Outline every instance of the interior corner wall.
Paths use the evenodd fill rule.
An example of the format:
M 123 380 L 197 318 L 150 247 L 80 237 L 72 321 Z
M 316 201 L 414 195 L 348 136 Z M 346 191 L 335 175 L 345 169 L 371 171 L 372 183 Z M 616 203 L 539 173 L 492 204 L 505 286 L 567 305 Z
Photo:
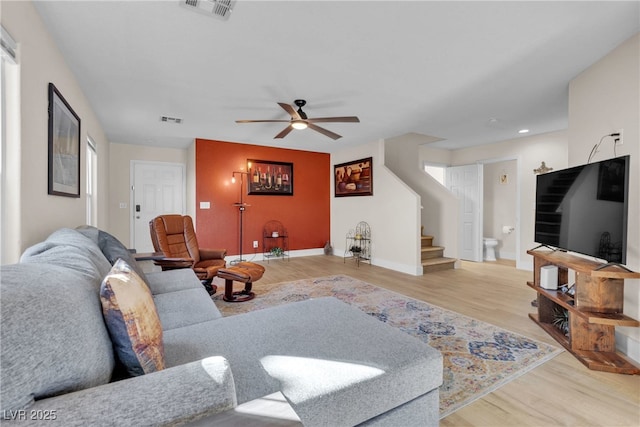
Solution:
M 585 163 L 593 146 L 604 136 L 623 128 L 623 144 L 617 147 L 617 156 L 631 155 L 630 169 L 627 242 L 627 266 L 634 271 L 640 271 L 640 189 L 640 32 L 622 44 L 571 81 L 569 88 L 569 129 L 568 133 L 569 165 L 573 166 Z M 640 328 L 616 327 L 616 341 L 618 349 L 640 363 Z M 640 280 L 636 279 L 625 280 L 624 313 L 635 319 L 640 319 Z M 614 157 L 612 138 L 606 138 L 592 161 L 599 161 Z
M 73 228 L 86 223 L 86 184 L 85 159 L 88 134 L 97 145 L 99 178 L 98 213 L 99 226 L 107 228 L 110 223 L 106 205 L 102 203 L 109 191 L 106 175 L 108 169 L 109 145 L 101 125 L 59 50 L 31 2 L 23 1 L 2 1 L 1 23 L 17 42 L 19 54 L 20 106 L 20 176 L 7 179 L 11 182 L 18 182 L 20 198 L 17 202 L 20 217 L 19 237 L 15 244 L 19 252 L 45 238 L 56 229 L 63 227 Z M 51 81 L 81 119 L 80 174 L 80 198 L 74 198 L 48 195 L 48 85 Z
M 334 197 L 334 189 L 331 193 L 331 242 L 336 256 L 343 256 L 346 248 L 346 234 L 361 221 L 367 222 L 371 227 L 372 241 L 372 264 L 409 274 L 416 275 L 423 274 L 419 256 L 420 197 L 384 165 L 384 141 L 381 140 L 355 147 L 343 149 L 330 155 L 332 165 L 353 161 L 363 158 L 372 157 L 373 175 L 373 196 L 341 197 Z M 331 171 L 330 188 L 334 188 L 334 177 Z
M 196 175 L 196 227 L 200 246 L 212 248 L 225 248 L 230 257 L 239 255 L 239 209 L 233 204 L 240 201 L 240 191 L 243 191 L 243 202 L 249 205 L 243 213 L 243 255 L 250 257 L 263 251 L 262 229 L 267 221 L 276 220 L 281 222 L 289 234 L 289 250 L 294 251 L 316 250 L 319 254 L 330 237 L 330 189 L 327 183 L 329 179 L 329 154 L 323 153 L 201 139 L 196 139 L 195 155 Z M 240 176 L 234 185 L 231 181 L 233 171 L 247 171 L 247 159 L 293 163 L 293 195 L 248 195 L 246 189 L 240 189 Z M 210 206 L 207 210 L 200 207 L 201 202 L 209 202 Z M 252 242 L 258 240 L 259 249 L 253 249 Z

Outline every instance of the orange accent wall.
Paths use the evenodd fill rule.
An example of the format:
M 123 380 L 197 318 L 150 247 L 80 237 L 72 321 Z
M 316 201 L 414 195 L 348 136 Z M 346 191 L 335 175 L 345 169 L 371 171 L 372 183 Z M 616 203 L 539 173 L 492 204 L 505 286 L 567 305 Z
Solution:
M 290 250 L 322 248 L 330 238 L 330 154 L 201 139 L 196 139 L 195 159 L 196 169 L 196 230 L 200 246 L 210 248 L 226 248 L 229 255 L 237 255 L 239 251 L 239 209 L 232 205 L 240 201 L 240 177 L 236 175 L 236 184 L 231 183 L 232 171 L 246 171 L 248 159 L 293 163 L 293 196 L 259 195 L 247 195 L 247 176 L 243 190 L 243 202 L 249 204 L 244 213 L 243 254 L 254 254 L 253 241 L 259 240 L 258 254 L 263 251 L 262 230 L 265 223 L 271 220 L 280 220 L 288 231 Z M 200 202 L 210 202 L 210 209 L 200 209 Z

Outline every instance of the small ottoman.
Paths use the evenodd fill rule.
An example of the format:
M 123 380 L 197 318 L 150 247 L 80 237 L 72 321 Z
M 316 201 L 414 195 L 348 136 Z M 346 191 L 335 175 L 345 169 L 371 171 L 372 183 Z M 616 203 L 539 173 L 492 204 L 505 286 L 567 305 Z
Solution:
M 218 269 L 217 276 L 225 280 L 225 292 L 222 300 L 229 302 L 242 302 L 250 300 L 255 297 L 255 293 L 251 291 L 253 283 L 261 278 L 265 270 L 264 266 L 250 262 L 241 262 L 231 267 Z M 245 285 L 244 290 L 235 292 L 233 290 L 233 281 L 243 282 Z

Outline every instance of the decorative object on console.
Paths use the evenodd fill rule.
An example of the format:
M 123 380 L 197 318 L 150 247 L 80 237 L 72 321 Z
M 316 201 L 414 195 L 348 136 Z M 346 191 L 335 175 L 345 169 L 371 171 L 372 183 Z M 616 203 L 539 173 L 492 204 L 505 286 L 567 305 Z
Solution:
M 53 83 L 49 83 L 48 132 L 48 194 L 79 198 L 80 194 L 80 119 L 57 89 Z
M 356 196 L 373 196 L 373 174 L 372 157 L 362 159 L 345 163 L 334 165 L 334 183 L 335 197 Z
M 554 315 L 553 324 L 567 337 L 569 337 L 569 317 L 568 310 L 560 306 L 556 306 L 554 309 Z
M 549 167 L 548 168 L 543 160 L 538 168 L 534 169 L 533 168 L 533 173 L 536 174 L 543 174 L 549 172 L 553 170 L 553 168 Z
M 247 164 L 249 172 L 248 191 L 248 195 L 285 195 L 289 196 L 293 195 L 293 163 L 250 159 Z
M 558 267 L 553 265 L 542 266 L 540 272 L 540 286 L 545 289 L 554 290 L 558 288 Z

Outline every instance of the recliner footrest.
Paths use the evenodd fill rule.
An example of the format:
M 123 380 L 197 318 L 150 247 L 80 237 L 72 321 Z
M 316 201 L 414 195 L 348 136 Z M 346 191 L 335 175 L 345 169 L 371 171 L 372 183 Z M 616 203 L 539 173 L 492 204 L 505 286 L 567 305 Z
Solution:
M 223 299 L 228 302 L 240 302 L 247 301 L 254 298 L 256 294 L 251 291 L 253 283 L 261 278 L 266 268 L 261 265 L 249 262 L 241 262 L 231 267 L 219 269 L 217 276 L 225 280 L 225 293 Z M 243 291 L 233 292 L 233 281 L 245 283 L 245 287 Z

